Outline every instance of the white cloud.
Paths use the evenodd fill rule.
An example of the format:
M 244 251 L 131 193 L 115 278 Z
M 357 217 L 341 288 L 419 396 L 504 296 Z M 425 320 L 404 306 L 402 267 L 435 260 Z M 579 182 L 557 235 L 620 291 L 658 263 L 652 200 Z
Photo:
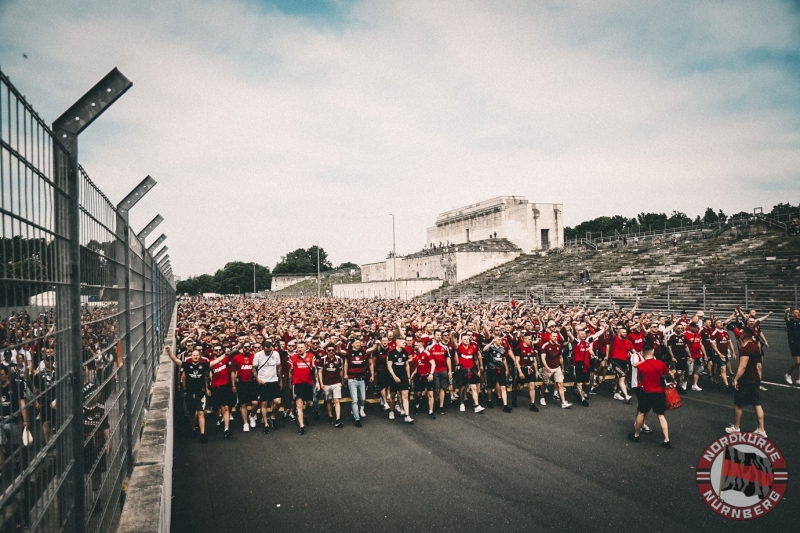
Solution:
M 634 214 L 644 210 L 701 212 L 707 205 L 732 211 L 797 199 L 800 136 L 798 71 L 788 63 L 798 55 L 798 16 L 785 3 L 658 3 L 644 10 L 640 3 L 420 2 L 366 2 L 353 5 L 341 23 L 291 16 L 249 4 L 168 2 L 7 2 L 0 10 L 0 64 L 43 116 L 51 120 L 115 65 L 134 82 L 134 88 L 82 136 L 82 164 L 114 202 L 148 173 L 160 183 L 132 214 L 139 227 L 160 211 L 175 271 L 182 276 L 213 271 L 229 260 L 255 260 L 272 267 L 284 252 L 319 241 L 335 262 L 377 260 L 391 247 L 391 212 L 397 214 L 399 251 L 420 249 L 426 228 L 440 211 L 501 194 L 527 195 L 531 200 L 563 202 L 569 225 L 602 214 Z

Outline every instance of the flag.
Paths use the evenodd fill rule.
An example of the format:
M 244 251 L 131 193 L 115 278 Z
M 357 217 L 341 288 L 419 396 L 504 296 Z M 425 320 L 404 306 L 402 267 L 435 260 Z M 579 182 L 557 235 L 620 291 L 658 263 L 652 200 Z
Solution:
M 773 482 L 772 464 L 766 458 L 754 453 L 741 451 L 732 446 L 727 446 L 725 450 L 720 491 L 733 490 L 741 492 L 747 497 L 755 495 L 760 499 L 764 499 L 769 493 Z

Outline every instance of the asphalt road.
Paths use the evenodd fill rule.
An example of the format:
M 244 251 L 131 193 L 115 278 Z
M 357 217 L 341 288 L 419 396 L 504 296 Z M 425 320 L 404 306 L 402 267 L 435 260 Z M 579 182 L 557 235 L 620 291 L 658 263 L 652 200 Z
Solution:
M 526 399 L 510 414 L 496 408 L 481 414 L 452 410 L 434 420 L 420 415 L 412 426 L 388 419 L 377 404 L 368 405 L 363 428 L 356 428 L 348 418 L 344 428 L 339 430 L 322 421 L 312 423 L 303 437 L 292 424 L 265 436 L 260 429 L 243 434 L 240 423 L 233 423 L 234 438 L 224 442 L 221 433 L 211 433 L 207 445 L 191 440 L 184 421 L 177 422 L 173 474 L 172 532 L 349 531 L 617 531 L 791 531 L 800 525 L 800 426 L 800 388 L 771 386 L 762 395 L 769 438 L 784 452 L 790 469 L 787 494 L 774 511 L 752 522 L 734 522 L 715 515 L 701 500 L 695 484 L 695 466 L 704 447 L 723 434 L 733 415 L 731 396 L 715 389 L 686 395 L 683 407 L 667 413 L 673 450 L 663 449 L 656 419 L 648 420 L 655 431 L 637 444 L 627 441 L 637 406 L 611 400 L 611 387 L 605 385 L 587 408 L 577 405 L 566 411 L 552 401 L 538 413 L 529 412 Z M 765 381 L 780 383 L 790 360 L 784 332 L 768 332 L 771 344 L 765 366 Z M 744 415 L 743 431 L 756 428 L 752 410 Z

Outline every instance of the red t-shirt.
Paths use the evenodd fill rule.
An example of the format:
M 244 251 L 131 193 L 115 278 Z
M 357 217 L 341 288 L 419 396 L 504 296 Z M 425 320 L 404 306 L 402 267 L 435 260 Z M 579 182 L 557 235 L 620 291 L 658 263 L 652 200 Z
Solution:
M 314 359 L 314 353 L 309 351 L 301 355 L 296 353 L 291 355 L 288 360 L 288 364 L 293 371 L 292 376 L 292 384 L 313 384 L 312 370 Z
M 447 371 L 447 364 L 448 350 L 441 343 L 434 342 L 430 347 L 428 351 L 434 361 L 435 367 L 435 372 L 443 372 Z
M 716 344 L 717 348 L 723 355 L 727 355 L 729 351 L 731 342 L 730 337 L 727 331 L 722 329 L 715 329 L 711 335 L 711 340 Z
M 689 331 L 684 333 L 684 338 L 692 359 L 698 359 L 702 358 L 702 338 L 700 333 L 693 333 Z
M 233 367 L 237 372 L 237 380 L 247 384 L 253 380 L 253 366 L 254 354 L 252 353 L 247 354 L 239 353 L 233 357 Z
M 634 349 L 633 344 L 628 338 L 622 339 L 618 336 L 614 336 L 611 342 L 611 349 L 610 353 L 611 359 L 628 361 L 629 351 Z
M 520 342 L 516 350 L 516 354 L 519 358 L 519 363 L 520 367 L 532 367 L 534 364 L 536 355 L 535 354 L 534 345 L 525 346 L 524 342 Z
M 471 344 L 465 347 L 463 344 L 459 344 L 456 351 L 457 351 L 458 363 L 463 368 L 467 368 L 467 369 L 475 367 L 475 355 L 477 352 L 477 345 Z
M 645 393 L 659 393 L 664 392 L 664 388 L 661 384 L 660 377 L 670 372 L 664 362 L 658 359 L 653 358 L 647 359 L 636 367 L 638 372 L 638 383 Z
M 561 366 L 561 362 L 562 348 L 561 344 L 553 344 L 551 341 L 543 345 L 542 350 L 545 356 L 545 361 L 547 365 L 550 369 L 554 369 Z
M 582 362 L 584 366 L 584 371 L 589 371 L 590 359 L 593 351 L 591 343 L 586 342 L 586 340 L 580 341 L 574 341 L 573 356 L 573 366 L 577 366 L 577 363 Z
M 643 350 L 645 335 L 642 331 L 630 331 L 626 337 L 630 340 L 633 345 L 633 349 L 637 352 L 641 353 Z
M 414 354 L 415 356 L 417 367 L 417 373 L 421 376 L 426 376 L 431 373 L 432 366 L 434 365 L 434 360 L 430 353 L 425 351 L 418 353 Z
M 341 372 L 343 365 L 342 359 L 338 355 L 334 355 L 332 359 L 326 355 L 316 361 L 317 368 L 321 369 L 322 385 L 333 385 L 342 383 Z
M 229 368 L 230 360 L 226 354 L 216 365 L 211 367 L 212 373 L 211 387 L 219 387 L 230 383 L 230 372 Z

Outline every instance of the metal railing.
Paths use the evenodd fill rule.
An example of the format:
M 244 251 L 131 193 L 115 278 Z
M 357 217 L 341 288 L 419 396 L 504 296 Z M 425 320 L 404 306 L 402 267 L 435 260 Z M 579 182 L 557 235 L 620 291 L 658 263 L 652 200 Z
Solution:
M 69 136 L 51 130 L 0 71 L 0 221 L 2 225 L 0 310 L 0 336 L 2 401 L 0 405 L 0 531 L 107 531 L 118 512 L 123 483 L 133 467 L 133 446 L 139 434 L 162 343 L 169 328 L 175 302 L 174 282 L 168 265 L 158 266 L 144 245 L 128 226 L 126 213 L 114 206 L 77 163 L 76 145 L 70 147 Z

